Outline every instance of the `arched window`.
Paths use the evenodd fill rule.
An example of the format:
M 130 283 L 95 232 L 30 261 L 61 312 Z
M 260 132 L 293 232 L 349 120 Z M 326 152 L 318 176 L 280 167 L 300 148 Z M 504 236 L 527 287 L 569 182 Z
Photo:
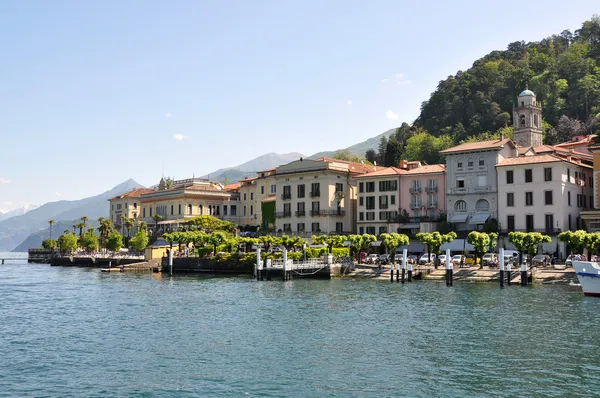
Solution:
M 459 212 L 463 212 L 467 211 L 467 205 L 466 201 L 462 200 L 458 200 L 455 204 L 454 209 L 455 207 L 455 211 Z
M 473 160 L 474 159 L 470 158 L 468 160 L 468 167 L 473 167 Z
M 462 168 L 463 167 L 463 163 L 462 158 L 459 158 L 457 161 L 457 166 L 458 168 Z
M 480 157 L 478 162 L 479 166 L 484 166 L 485 162 L 484 164 L 484 158 L 482 157 Z
M 538 115 L 536 114 L 534 114 L 534 127 L 538 127 Z
M 476 202 L 476 211 L 481 212 L 485 212 L 489 211 L 489 203 L 488 201 L 484 199 L 481 199 Z
M 521 127 L 524 127 L 525 125 L 525 121 L 526 119 L 524 114 L 521 114 L 519 117 L 519 119 L 520 123 L 519 121 Z

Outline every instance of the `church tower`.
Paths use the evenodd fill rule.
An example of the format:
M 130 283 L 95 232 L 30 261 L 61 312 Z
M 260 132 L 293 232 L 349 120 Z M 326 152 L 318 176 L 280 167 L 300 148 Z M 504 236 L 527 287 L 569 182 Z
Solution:
M 531 91 L 526 89 L 517 96 L 517 103 L 513 110 L 514 140 L 517 145 L 527 147 L 534 147 L 542 145 L 542 109 L 537 102 L 535 94 Z

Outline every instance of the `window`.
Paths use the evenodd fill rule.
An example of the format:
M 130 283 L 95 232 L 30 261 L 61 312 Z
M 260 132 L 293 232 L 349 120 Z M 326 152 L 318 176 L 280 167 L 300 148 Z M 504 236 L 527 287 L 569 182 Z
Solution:
M 536 114 L 534 114 L 534 127 L 538 127 L 538 115 Z
M 250 200 L 254 200 L 254 194 L 252 191 L 250 194 Z
M 300 217 L 305 216 L 305 203 L 303 202 L 298 202 L 297 205 L 297 209 L 296 216 Z
M 369 234 L 373 234 L 374 236 L 375 232 L 375 227 L 367 227 L 366 229 L 366 233 Z
M 545 198 L 545 205 L 552 205 L 553 203 L 553 191 L 549 190 L 544 192 Z
M 457 161 L 457 168 L 462 168 L 463 166 L 463 162 L 461 158 L 460 157 Z
M 313 215 L 318 215 L 320 211 L 320 202 L 318 201 L 313 201 L 311 204 L 312 207 L 311 207 Z
M 489 211 L 489 203 L 488 201 L 484 199 L 481 199 L 476 202 L 476 211 L 479 212 L 485 212 Z
M 170 208 L 170 214 L 173 215 L 174 215 L 174 205 L 172 204 Z
M 373 196 L 369 196 L 367 197 L 366 198 L 366 209 L 369 210 L 375 209 L 375 197 Z
M 114 205 L 111 205 L 111 210 L 114 210 Z
M 379 197 L 379 208 L 382 209 L 387 209 L 388 207 L 388 197 L 385 195 Z
M 533 206 L 533 192 L 525 192 L 525 205 L 528 206 Z
M 320 232 L 320 224 L 317 222 L 311 224 L 311 228 L 312 232 Z
M 362 196 L 360 197 L 359 198 L 359 206 L 363 206 L 364 204 L 364 197 Z
M 544 168 L 544 181 L 552 181 L 552 168 Z
M 506 201 L 507 203 L 507 207 L 514 207 L 514 193 L 510 192 L 512 193 L 507 193 Z
M 219 216 L 220 216 L 220 206 L 214 206 L 214 207 L 216 210 L 216 215 Z
M 286 223 L 284 224 L 283 225 L 283 231 L 285 232 L 289 232 L 293 231 L 291 229 L 291 224 L 287 223 Z
M 320 195 L 320 183 L 312 183 L 311 186 L 311 197 L 319 197 Z
M 567 172 L 567 182 L 570 182 L 570 170 L 568 167 Z
M 513 170 L 507 170 L 506 173 L 506 183 L 508 184 L 512 184 L 514 183 L 514 179 Z
M 343 183 L 336 183 L 335 186 L 335 192 L 343 192 Z
M 230 211 L 231 215 L 232 216 L 236 216 L 237 214 L 237 206 L 235 205 L 231 205 L 230 207 L 231 213 Z
M 142 217 L 145 218 L 146 216 L 146 209 L 144 206 L 142 209 Z
M 137 202 L 135 202 L 133 203 L 134 209 L 137 209 Z M 591 176 L 590 178 L 590 187 L 591 185 Z
M 178 214 L 182 215 L 180 214 L 182 214 L 181 204 L 178 204 Z
M 305 185 L 303 184 L 301 184 L 297 186 L 297 197 L 300 198 L 304 198 L 305 196 Z
M 572 230 L 571 214 L 569 214 L 568 217 L 568 229 L 571 230 Z
M 546 214 L 545 217 L 545 232 L 547 233 L 551 233 L 553 232 L 554 224 L 553 214 Z
M 525 115 L 523 114 L 522 113 L 519 117 L 519 123 L 521 127 L 524 127 L 525 125 Z
M 361 182 L 359 184 L 359 193 L 363 193 L 364 191 L 364 184 L 365 183 Z
M 486 187 L 487 185 L 487 175 L 481 175 L 477 176 L 478 187 Z
M 366 220 L 371 221 L 375 220 L 375 212 L 366 212 Z
M 395 195 L 391 195 L 390 198 L 390 205 L 395 205 Z
M 463 179 L 459 179 L 457 180 L 456 181 L 456 188 L 463 188 L 465 187 L 465 183 Z
M 266 187 L 262 186 L 260 187 L 261 189 L 261 195 L 264 195 L 264 188 Z
M 227 214 L 228 212 L 228 207 L 229 206 L 225 205 L 223 207 L 223 215 L 225 216 L 229 215 Z
M 243 216 L 246 216 L 246 206 L 244 206 L 243 209 Z
M 533 179 L 532 176 L 532 169 L 525 169 L 525 182 L 527 183 L 531 183 Z
M 507 217 L 507 231 L 512 232 L 510 231 L 514 231 L 515 227 L 515 217 L 514 215 L 510 215 L 508 216 Z
M 473 160 L 474 159 L 470 158 L 468 160 L 468 167 L 473 167 Z
M 122 204 L 120 203 L 118 204 L 117 205 L 117 210 L 121 210 L 122 208 Z
M 284 185 L 283 188 L 282 199 L 291 199 L 291 186 L 289 185 Z
M 190 204 L 188 204 L 188 215 L 192 215 L 192 205 Z
M 570 191 L 567 192 L 568 206 L 571 206 L 571 195 Z
M 479 166 L 483 166 L 485 165 L 484 158 L 482 157 L 480 157 L 478 162 Z
M 297 226 L 297 231 L 300 232 L 304 232 L 305 230 L 305 223 L 298 223 Z
M 359 233 L 360 235 L 364 234 L 364 227 L 359 227 Z
M 250 216 L 253 216 L 254 214 L 253 209 L 253 205 L 251 205 L 250 208 Z M 218 210 L 218 206 L 217 208 L 217 216 L 219 212 Z
M 271 194 L 275 194 L 276 192 L 276 184 L 272 184 L 271 187 Z
M 526 215 L 526 231 L 529 232 L 533 232 L 534 228 L 534 216 L 530 214 L 531 215 Z
M 467 205 L 466 201 L 462 200 L 458 200 L 455 204 L 454 209 L 459 212 L 466 212 L 467 210 Z
M 152 217 L 152 213 L 153 209 L 151 206 L 149 209 L 149 216 Z
M 291 215 L 291 203 L 284 203 L 283 208 L 283 217 L 290 217 Z
M 383 226 L 382 228 L 380 225 L 379 230 L 379 235 L 380 235 L 387 232 L 387 227 Z
M 364 221 L 364 212 L 359 212 L 359 221 Z
M 593 186 L 592 179 L 591 175 L 589 178 L 589 182 L 588 186 L 591 187 Z M 134 204 L 135 206 L 135 203 Z
M 375 190 L 375 183 L 373 182 L 367 182 L 366 185 L 366 192 L 374 192 Z
M 243 195 L 243 200 L 246 201 L 247 199 L 247 195 L 245 192 Z
M 336 232 L 338 233 L 342 233 L 343 231 L 343 223 L 341 222 L 336 222 Z
M 385 181 L 380 181 L 379 184 L 379 191 L 381 192 L 392 191 L 396 191 L 397 189 L 397 181 L 395 180 L 389 180 Z

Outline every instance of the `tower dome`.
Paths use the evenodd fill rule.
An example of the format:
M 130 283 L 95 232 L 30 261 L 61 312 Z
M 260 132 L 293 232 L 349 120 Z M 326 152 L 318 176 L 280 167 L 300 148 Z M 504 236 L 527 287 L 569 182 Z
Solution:
M 519 96 L 520 97 L 531 96 L 535 97 L 535 94 L 531 91 L 532 90 L 526 89 L 520 93 Z

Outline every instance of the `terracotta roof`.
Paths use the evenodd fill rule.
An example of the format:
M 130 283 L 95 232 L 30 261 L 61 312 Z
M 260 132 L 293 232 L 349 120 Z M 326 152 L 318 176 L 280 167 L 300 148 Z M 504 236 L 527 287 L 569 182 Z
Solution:
M 195 184 L 195 185 L 188 186 L 181 188 L 174 188 L 173 190 L 183 189 L 187 191 L 209 191 L 224 192 L 224 190 L 218 189 L 212 185 L 204 185 L 206 184 L 199 185 Z
M 533 150 L 536 154 L 549 152 L 553 152 L 556 150 L 554 146 L 548 145 L 541 145 L 539 146 L 533 147 Z
M 497 167 L 509 166 L 518 165 L 537 164 L 541 163 L 562 162 L 570 163 L 574 165 L 589 168 L 592 166 L 586 164 L 580 163 L 574 161 L 570 161 L 565 158 L 550 154 L 538 154 L 540 155 L 524 156 L 504 159 L 503 161 L 497 164 Z
M 241 184 L 240 182 L 236 182 L 224 186 L 224 190 L 228 191 L 233 190 L 240 188 Z
M 406 170 L 404 174 L 414 175 L 415 174 L 437 173 L 441 173 L 446 171 L 446 166 L 442 164 L 434 164 L 432 165 L 423 165 L 419 167 L 407 171 Z
M 154 192 L 154 190 L 149 188 L 136 188 L 132 190 L 123 194 L 115 196 L 115 197 L 108 199 L 111 200 L 115 199 L 132 198 L 139 198 L 142 196 L 141 195 L 149 193 Z
M 329 163 L 335 162 L 347 164 L 350 168 L 350 172 L 363 173 L 367 173 L 375 171 L 375 166 L 361 163 L 342 160 L 331 158 L 326 157 L 322 157 L 315 160 L 319 161 L 323 161 Z
M 262 170 L 261 170 L 256 173 L 262 173 L 271 172 L 277 170 L 274 168 L 270 168 L 272 169 Z
M 394 175 L 398 175 L 407 173 L 407 170 L 402 169 L 394 167 L 379 167 L 377 170 L 372 172 L 366 173 L 356 177 L 357 178 L 366 178 L 382 176 Z
M 260 202 L 271 202 L 276 200 L 276 196 L 271 196 L 269 197 L 265 198 Z
M 592 135 L 573 137 L 573 140 L 571 141 L 566 142 L 555 145 L 558 147 L 583 146 L 588 145 L 593 142 L 593 141 L 596 136 L 592 134 Z
M 473 142 L 469 142 L 450 148 L 440 151 L 440 153 L 444 154 L 458 152 L 462 152 L 478 150 L 495 149 L 499 150 L 503 148 L 509 142 L 514 148 L 514 144 L 509 138 L 501 140 L 496 140 Z

